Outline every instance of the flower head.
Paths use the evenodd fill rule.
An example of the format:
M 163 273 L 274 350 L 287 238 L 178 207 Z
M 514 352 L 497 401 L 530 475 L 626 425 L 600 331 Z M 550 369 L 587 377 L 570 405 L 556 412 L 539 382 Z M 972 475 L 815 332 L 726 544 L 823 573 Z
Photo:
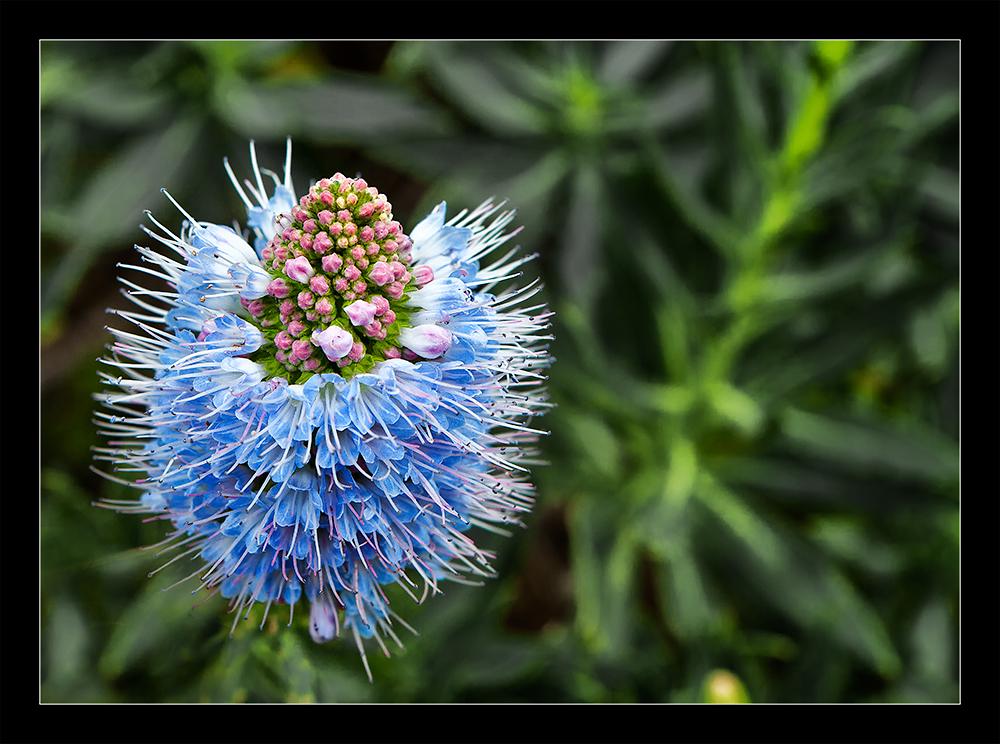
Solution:
M 466 534 L 470 527 L 514 522 L 533 505 L 527 469 L 538 433 L 529 420 L 545 408 L 543 371 L 550 361 L 545 345 L 548 315 L 544 305 L 523 306 L 539 291 L 539 284 L 490 293 L 532 256 L 493 255 L 514 233 L 504 232 L 514 215 L 489 201 L 447 221 L 443 203 L 406 235 L 386 196 L 360 178 L 323 177 L 298 199 L 292 186 L 290 142 L 283 175 L 269 196 L 251 145 L 254 180 L 240 185 L 227 161 L 226 168 L 248 210 L 249 235 L 188 216 L 177 235 L 153 220 L 160 232 L 146 230 L 171 253 L 136 248 L 172 290 L 164 294 L 123 279 L 140 311 L 115 311 L 132 328 L 116 330 L 107 363 L 122 373 L 105 374 L 103 432 L 114 440 L 97 455 L 122 470 L 142 472 L 140 501 L 108 505 L 122 511 L 155 513 L 173 524 L 172 539 L 202 565 L 195 574 L 205 588 L 229 598 L 237 619 L 254 607 L 308 602 L 312 638 L 321 643 L 350 630 L 367 665 L 362 638 L 396 637 L 383 586 L 394 582 L 409 591 L 437 592 L 439 580 L 490 574 L 489 556 Z

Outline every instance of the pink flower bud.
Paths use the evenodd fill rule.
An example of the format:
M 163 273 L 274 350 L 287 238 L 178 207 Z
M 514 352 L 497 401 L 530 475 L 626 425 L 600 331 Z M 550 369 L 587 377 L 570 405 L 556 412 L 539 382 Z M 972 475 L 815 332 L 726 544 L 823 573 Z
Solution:
M 371 324 L 365 326 L 364 330 L 367 336 L 380 340 L 384 339 L 386 337 L 387 333 L 378 320 L 374 320 Z
M 381 287 L 393 281 L 395 277 L 390 265 L 383 261 L 377 261 L 369 273 L 369 277 L 377 285 Z
M 351 350 L 354 343 L 352 334 L 336 325 L 332 325 L 321 331 L 317 329 L 313 331 L 311 338 L 312 343 L 320 348 L 329 360 L 334 361 L 344 358 Z
M 426 265 L 422 265 L 414 268 L 413 277 L 418 287 L 423 287 L 433 281 L 434 277 L 434 273 L 432 267 Z
M 435 324 L 425 324 L 410 328 L 405 328 L 400 331 L 399 338 L 401 344 L 423 358 L 430 359 L 438 357 L 450 348 L 452 341 L 452 334 L 446 329 Z
M 354 361 L 358 361 L 365 356 L 365 346 L 360 342 L 355 342 L 347 356 Z
M 287 260 L 284 269 L 285 274 L 295 281 L 303 283 L 307 282 L 316 273 L 309 261 L 304 255 Z
M 314 236 L 313 243 L 313 250 L 321 254 L 325 253 L 333 247 L 333 242 L 327 234 L 326 232 L 319 232 Z
M 310 289 L 317 294 L 322 295 L 329 293 L 330 289 L 329 280 L 324 276 L 318 275 L 311 278 L 309 282 Z
M 364 300 L 357 300 L 344 308 L 351 321 L 352 325 L 357 326 L 366 326 L 372 323 L 375 317 L 377 308 L 375 304 Z
M 374 295 L 370 300 L 376 307 L 376 311 L 375 313 L 376 317 L 382 316 L 387 310 L 388 312 L 390 306 L 388 301 L 380 295 Z
M 289 293 L 290 289 L 283 279 L 277 278 L 268 283 L 267 294 L 276 298 L 285 298 Z
M 335 273 L 340 270 L 343 263 L 341 257 L 337 254 L 332 254 L 322 257 L 322 264 L 323 270 L 329 273 Z
M 406 271 L 406 267 L 397 260 L 393 260 L 388 263 L 388 268 L 392 271 L 394 280 L 401 280 L 403 275 Z
M 317 314 L 321 316 L 330 315 L 335 310 L 333 303 L 328 298 L 324 297 L 316 302 L 314 309 Z

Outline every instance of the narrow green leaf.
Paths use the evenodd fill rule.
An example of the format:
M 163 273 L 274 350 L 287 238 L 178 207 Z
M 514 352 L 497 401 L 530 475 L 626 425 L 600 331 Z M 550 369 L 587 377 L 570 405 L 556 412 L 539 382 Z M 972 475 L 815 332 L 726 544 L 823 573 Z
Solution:
M 628 521 L 613 515 L 621 510 L 612 508 L 614 504 L 605 503 L 598 507 L 593 500 L 579 501 L 570 511 L 573 578 L 576 601 L 576 625 L 583 640 L 596 655 L 619 655 L 627 646 L 631 637 L 634 608 L 637 563 L 636 544 L 630 535 L 618 529 L 618 525 Z
M 185 574 L 172 570 L 164 572 L 151 581 L 118 621 L 100 659 L 99 665 L 103 677 L 114 678 L 132 670 L 153 667 L 168 668 L 178 661 L 182 649 L 188 646 L 192 638 L 198 637 L 199 629 L 208 624 L 217 624 L 220 619 L 210 610 L 200 612 L 193 608 L 200 600 L 184 589 L 188 584 L 167 588 Z M 190 562 L 184 562 L 182 568 L 190 569 Z
M 491 56 L 504 53 L 491 45 L 484 47 L 481 42 L 461 42 L 448 44 L 435 42 L 429 55 L 434 71 L 434 81 L 455 104 L 487 130 L 498 136 L 520 136 L 544 132 L 545 116 L 516 90 L 515 81 L 509 81 L 499 75 L 496 65 L 491 63 Z
M 708 383 L 706 391 L 709 404 L 719 415 L 737 426 L 742 433 L 747 436 L 754 436 L 759 433 L 765 422 L 765 414 L 753 397 L 725 382 Z
M 573 582 L 576 609 L 575 622 L 578 631 L 585 644 L 592 649 L 600 648 L 605 642 L 601 625 L 601 618 L 603 574 L 593 523 L 592 506 L 588 501 L 582 500 L 572 505 L 569 511 L 569 527 L 571 539 Z
M 216 92 L 216 107 L 219 114 L 236 130 L 250 137 L 271 138 L 295 137 L 322 141 L 341 140 L 368 145 L 381 142 L 386 137 L 413 137 L 444 136 L 447 125 L 441 115 L 406 91 L 377 78 L 369 79 L 359 76 L 342 75 L 317 82 L 286 84 L 256 84 L 228 77 Z
M 717 210 L 697 189 L 696 185 L 681 181 L 675 174 L 675 170 L 666 149 L 658 143 L 651 127 L 651 122 L 639 129 L 639 144 L 644 160 L 652 172 L 654 182 L 668 200 L 674 204 L 690 227 L 707 239 L 722 255 L 735 257 L 740 253 L 744 240 L 726 216 Z
M 717 630 L 717 614 L 709 598 L 705 578 L 696 559 L 695 549 L 689 538 L 685 537 L 659 543 L 657 552 L 661 558 L 659 586 L 665 619 L 682 641 L 703 638 Z
M 690 122 L 710 110 L 713 90 L 711 80 L 707 72 L 702 69 L 688 74 L 671 78 L 668 84 L 655 92 L 644 96 L 643 103 L 649 122 L 658 131 L 671 129 Z
M 677 436 L 672 441 L 669 452 L 669 463 L 667 469 L 662 498 L 672 504 L 682 504 L 686 502 L 695 484 L 699 468 L 696 448 L 692 442 L 683 436 Z
M 845 466 L 853 470 L 948 483 L 958 478 L 958 445 L 935 432 L 910 424 L 906 429 L 884 421 L 836 418 L 789 408 L 782 417 L 782 430 L 792 446 L 805 452 Z
M 193 161 L 188 155 L 198 146 L 202 125 L 197 118 L 179 117 L 162 132 L 156 132 L 137 139 L 124 147 L 94 175 L 71 210 L 71 218 L 60 223 L 72 227 L 72 232 L 64 236 L 71 244 L 70 250 L 50 276 L 43 278 L 42 313 L 58 311 L 87 269 L 104 248 L 129 235 L 140 236 L 139 226 L 143 219 L 143 211 L 161 203 L 160 189 L 169 189 L 184 179 L 188 172 L 204 165 Z
M 676 42 L 665 40 L 626 40 L 609 42 L 604 48 L 599 65 L 599 76 L 606 83 L 613 85 L 628 85 L 636 83 L 649 74 L 661 60 L 665 58 Z
M 919 51 L 919 43 L 905 40 L 891 40 L 871 43 L 858 46 L 853 58 L 844 69 L 837 83 L 837 96 L 842 99 L 848 99 L 860 92 L 868 85 L 899 70 L 907 58 Z
M 767 601 L 810 631 L 826 634 L 884 676 L 893 677 L 898 673 L 901 663 L 882 620 L 850 582 L 832 564 L 804 546 L 798 545 L 747 508 L 738 497 L 710 479 L 706 479 L 699 490 L 700 499 L 729 529 L 745 549 L 744 557 L 733 556 L 733 566 L 742 566 L 743 580 L 749 580 Z

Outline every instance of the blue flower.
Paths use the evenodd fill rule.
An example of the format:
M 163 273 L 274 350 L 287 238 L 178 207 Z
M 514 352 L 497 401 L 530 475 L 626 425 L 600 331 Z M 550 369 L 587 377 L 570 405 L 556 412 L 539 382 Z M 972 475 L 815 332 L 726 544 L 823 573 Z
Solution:
M 170 251 L 136 247 L 146 265 L 129 267 L 167 281 L 169 293 L 122 279 L 137 310 L 114 312 L 130 327 L 114 330 L 103 394 L 102 432 L 113 440 L 96 455 L 122 471 L 141 472 L 139 501 L 106 504 L 120 511 L 156 514 L 174 525 L 165 544 L 200 561 L 200 585 L 229 599 L 236 621 L 258 603 L 264 606 L 261 628 L 272 604 L 309 603 L 312 639 L 324 643 L 349 630 L 368 670 L 362 639 L 399 638 L 383 587 L 394 582 L 420 601 L 444 579 L 466 581 L 491 575 L 490 558 L 467 534 L 470 528 L 515 523 L 534 503 L 528 473 L 539 431 L 529 424 L 544 409 L 549 311 L 536 300 L 539 282 L 495 293 L 532 257 L 501 248 L 516 232 L 505 231 L 514 215 L 490 201 L 447 220 L 443 202 L 407 234 L 392 216 L 390 201 L 362 179 L 337 175 L 319 180 L 298 200 L 293 195 L 290 142 L 282 181 L 275 174 L 270 197 L 251 144 L 254 179 L 240 186 L 228 163 L 224 165 L 246 206 L 251 234 L 195 220 L 187 214 L 178 236 L 151 218 L 158 231 L 145 230 Z

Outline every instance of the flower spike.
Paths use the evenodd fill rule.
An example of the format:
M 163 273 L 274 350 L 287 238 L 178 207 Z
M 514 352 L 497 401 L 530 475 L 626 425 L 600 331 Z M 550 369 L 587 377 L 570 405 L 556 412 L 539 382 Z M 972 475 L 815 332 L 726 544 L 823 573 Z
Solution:
M 515 214 L 490 201 L 448 220 L 443 202 L 407 234 L 386 196 L 362 179 L 336 175 L 318 180 L 302 195 L 293 190 L 289 141 L 282 175 L 260 168 L 251 142 L 252 176 L 240 182 L 227 159 L 223 165 L 247 211 L 247 232 L 196 220 L 168 196 L 185 220 L 176 234 L 150 216 L 156 230 L 143 228 L 170 252 L 137 247 L 144 265 L 123 267 L 166 281 L 170 290 L 146 290 L 140 282 L 123 279 L 124 291 L 139 311 L 111 311 L 126 327 L 109 329 L 114 339 L 104 363 L 116 371 L 103 374 L 97 425 L 112 441 L 94 455 L 117 471 L 141 473 L 139 481 L 103 474 L 140 490 L 138 501 L 101 504 L 121 512 L 155 514 L 174 526 L 158 549 L 201 560 L 199 587 L 229 598 L 235 624 L 260 602 L 265 620 L 272 604 L 286 604 L 309 603 L 308 632 L 318 644 L 351 635 L 371 678 L 363 641 L 372 637 L 388 655 L 382 636 L 402 646 L 391 625 L 404 622 L 390 609 L 382 587 L 395 583 L 416 600 L 437 593 L 443 580 L 473 583 L 492 574 L 488 556 L 467 532 L 474 526 L 499 532 L 533 507 L 528 465 L 536 462 L 534 417 L 548 409 L 544 386 L 550 313 L 533 299 L 541 287 L 537 282 L 490 294 L 532 258 L 502 247 L 516 232 L 505 231 Z

